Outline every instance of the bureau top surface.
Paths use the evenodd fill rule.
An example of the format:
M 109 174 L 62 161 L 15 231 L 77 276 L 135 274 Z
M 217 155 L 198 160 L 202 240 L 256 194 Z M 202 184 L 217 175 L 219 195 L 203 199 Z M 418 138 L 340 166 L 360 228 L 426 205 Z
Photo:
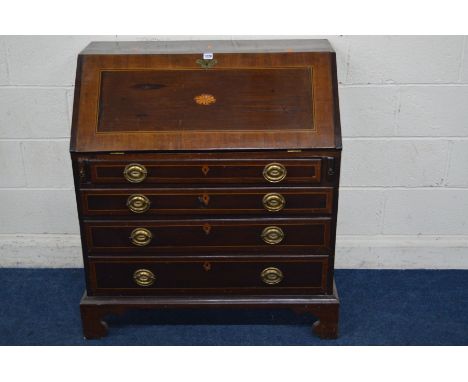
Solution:
M 84 49 L 78 58 L 71 144 L 71 151 L 81 152 L 140 151 L 255 150 L 341 148 L 341 138 L 339 120 L 335 55 L 327 40 L 230 40 L 225 41 L 129 42 L 94 42 Z
M 298 52 L 334 52 L 328 40 L 322 39 L 289 39 L 287 40 L 212 40 L 190 41 L 144 41 L 132 42 L 128 41 L 102 42 L 92 42 L 80 53 L 84 55 L 131 54 L 192 54 L 209 52 L 214 53 L 265 53 Z

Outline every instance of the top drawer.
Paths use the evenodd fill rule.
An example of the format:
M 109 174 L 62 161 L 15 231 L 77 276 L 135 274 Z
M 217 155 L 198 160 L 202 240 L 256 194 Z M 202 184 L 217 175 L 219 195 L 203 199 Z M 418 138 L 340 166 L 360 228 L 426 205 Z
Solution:
M 123 156 L 120 160 L 107 161 L 103 160 L 94 161 L 91 159 L 81 165 L 80 174 L 82 182 L 102 185 L 109 184 L 121 184 L 142 186 L 160 184 L 253 184 L 270 185 L 317 184 L 321 182 L 322 158 L 296 159 L 280 159 L 276 160 L 266 159 L 249 160 L 245 159 L 233 159 L 179 160 L 127 159 Z

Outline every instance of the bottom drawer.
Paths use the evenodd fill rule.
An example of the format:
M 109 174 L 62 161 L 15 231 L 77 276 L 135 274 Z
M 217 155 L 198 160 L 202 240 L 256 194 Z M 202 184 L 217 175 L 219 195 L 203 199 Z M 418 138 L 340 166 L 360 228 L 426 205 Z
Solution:
M 100 295 L 163 295 L 228 294 L 272 295 L 281 294 L 302 294 L 319 294 L 325 292 L 326 287 L 327 257 L 322 258 L 302 259 L 240 260 L 236 259 L 176 260 L 142 260 L 130 259 L 106 260 L 94 259 L 89 261 L 89 294 Z

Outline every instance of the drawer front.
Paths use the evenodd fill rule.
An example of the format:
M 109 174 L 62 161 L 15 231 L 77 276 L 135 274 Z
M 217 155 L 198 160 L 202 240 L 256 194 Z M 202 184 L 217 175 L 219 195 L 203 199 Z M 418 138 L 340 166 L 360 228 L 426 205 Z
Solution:
M 208 258 L 194 261 L 121 259 L 114 261 L 95 259 L 90 261 L 90 284 L 93 294 L 123 295 L 206 294 L 293 294 L 306 294 L 321 293 L 325 291 L 326 285 L 327 259 L 323 258 L 312 259 L 264 260 L 245 260 L 233 259 L 213 260 Z
M 195 214 L 270 214 L 275 216 L 287 214 L 330 214 L 332 210 L 332 188 L 316 189 L 310 188 L 290 189 L 215 189 L 160 189 L 156 190 L 140 189 L 110 190 L 87 190 L 81 192 L 83 211 L 84 216 L 110 215 L 131 216 L 141 216 Z
M 96 184 L 125 184 L 135 186 L 158 184 L 252 184 L 268 185 L 289 184 L 318 184 L 321 180 L 321 174 L 322 158 L 311 158 L 309 159 L 249 160 L 192 160 L 180 161 L 162 160 L 110 161 L 89 161 L 90 182 Z
M 101 253 L 115 254 L 124 253 L 130 253 L 134 256 L 143 255 L 157 255 L 165 253 L 183 254 L 192 253 L 205 253 L 250 252 L 270 254 L 312 249 L 319 254 L 327 254 L 331 246 L 330 237 L 330 230 L 331 220 L 326 218 L 316 219 L 264 219 L 255 221 L 246 219 L 224 220 L 194 220 L 176 221 L 172 220 L 158 221 L 128 221 L 88 222 L 84 223 L 88 250 L 90 254 Z

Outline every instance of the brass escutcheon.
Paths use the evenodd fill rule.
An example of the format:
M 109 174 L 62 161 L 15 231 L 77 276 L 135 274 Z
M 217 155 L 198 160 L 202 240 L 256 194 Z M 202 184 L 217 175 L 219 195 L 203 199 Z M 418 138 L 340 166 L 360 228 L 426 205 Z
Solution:
M 261 278 L 263 282 L 269 285 L 274 285 L 280 283 L 283 279 L 283 274 L 280 269 L 279 269 L 275 267 L 268 267 L 261 272 Z
M 145 195 L 139 194 L 133 194 L 128 197 L 127 202 L 127 206 L 130 210 L 131 211 L 135 213 L 143 213 L 147 211 L 150 207 L 151 202 L 150 201 Z
M 85 167 L 81 162 L 79 170 L 79 176 L 81 180 L 81 182 L 82 180 L 83 182 L 86 177 L 86 172 Z
M 145 167 L 145 166 L 142 165 L 137 163 L 131 163 L 126 166 L 123 173 L 126 180 L 132 183 L 138 183 L 142 182 L 146 179 L 147 175 L 147 171 Z
M 266 180 L 273 183 L 276 183 L 281 181 L 286 177 L 287 173 L 286 169 L 282 164 L 278 163 L 271 163 L 267 165 L 266 165 L 263 171 L 263 175 Z
M 209 203 L 210 199 L 210 196 L 208 194 L 204 194 L 198 197 L 198 198 L 200 202 L 201 203 L 202 203 L 204 207 L 207 207 Z
M 145 246 L 149 244 L 151 242 L 152 238 L 152 234 L 148 229 L 144 228 L 135 228 L 131 233 L 130 238 L 132 243 L 137 246 Z
M 209 170 L 209 166 L 205 165 L 203 165 L 201 169 L 202 173 L 206 176 L 208 174 Z
M 214 59 L 197 59 L 196 62 L 201 68 L 208 69 L 213 67 L 217 64 L 217 60 L 213 58 Z
M 211 229 L 211 225 L 207 223 L 205 223 L 202 228 L 207 235 L 210 234 Z
M 285 205 L 285 199 L 281 194 L 277 193 L 268 193 L 263 197 L 262 202 L 265 208 L 269 211 L 275 212 L 283 209 Z
M 156 278 L 154 274 L 150 270 L 146 269 L 137 269 L 133 274 L 133 278 L 136 284 L 143 287 L 150 286 L 154 283 Z
M 284 238 L 284 233 L 282 229 L 276 226 L 271 226 L 264 228 L 261 234 L 261 237 L 265 243 L 270 244 L 277 244 L 281 242 Z
M 204 270 L 208 272 L 209 271 L 211 270 L 211 263 L 207 261 L 206 260 L 203 264 L 203 266 Z

